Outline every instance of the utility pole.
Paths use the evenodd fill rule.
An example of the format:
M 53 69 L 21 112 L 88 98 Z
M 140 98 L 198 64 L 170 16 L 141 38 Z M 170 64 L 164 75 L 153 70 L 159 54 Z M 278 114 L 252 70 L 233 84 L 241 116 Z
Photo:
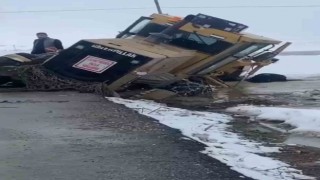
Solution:
M 158 0 L 154 0 L 159 14 L 162 14 L 162 11 L 159 3 Z

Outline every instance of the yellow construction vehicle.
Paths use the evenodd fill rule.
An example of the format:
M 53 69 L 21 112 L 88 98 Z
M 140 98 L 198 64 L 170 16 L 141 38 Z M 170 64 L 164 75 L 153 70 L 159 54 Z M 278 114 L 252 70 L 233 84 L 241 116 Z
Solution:
M 189 15 L 185 17 L 180 17 L 161 14 L 153 14 L 148 17 L 141 17 L 126 29 L 120 33 L 113 39 L 90 39 L 82 40 L 56 55 L 48 59 L 42 64 L 45 69 L 57 75 L 57 76 L 84 82 L 102 82 L 107 85 L 110 90 L 118 92 L 122 92 L 127 90 L 140 89 L 146 90 L 165 89 L 169 86 L 182 81 L 191 83 L 200 81 L 210 85 L 221 86 L 229 87 L 223 82 L 227 80 L 236 80 L 241 82 L 246 77 L 253 74 L 261 68 L 277 61 L 276 56 L 287 47 L 291 44 L 286 43 L 274 50 L 273 49 L 281 44 L 282 41 L 242 32 L 249 27 L 243 24 L 222 19 L 202 14 L 193 15 Z M 154 90 L 153 92 L 159 96 Z
M 272 48 L 281 43 L 280 41 L 247 33 L 240 32 L 248 27 L 247 26 L 237 23 L 208 16 L 201 14 L 194 16 L 191 15 L 185 19 L 191 18 L 192 20 L 183 22 L 181 17 L 170 16 L 161 14 L 154 14 L 149 17 L 142 17 L 127 29 L 119 34 L 116 38 L 128 38 L 149 41 L 150 36 L 161 35 L 167 35 L 164 30 L 170 28 L 172 32 L 168 34 L 172 39 L 167 41 L 161 42 L 161 37 L 158 38 L 163 46 L 175 46 L 170 48 L 178 47 L 187 50 L 195 50 L 193 57 L 181 65 L 174 69 L 171 73 L 180 77 L 199 76 L 207 76 L 218 81 L 223 80 L 240 80 L 239 77 L 246 69 L 250 71 L 247 73 L 251 75 L 263 67 L 278 61 L 274 57 L 276 56 L 292 43 L 287 43 L 272 52 Z M 154 33 L 163 33 L 161 34 L 152 34 Z

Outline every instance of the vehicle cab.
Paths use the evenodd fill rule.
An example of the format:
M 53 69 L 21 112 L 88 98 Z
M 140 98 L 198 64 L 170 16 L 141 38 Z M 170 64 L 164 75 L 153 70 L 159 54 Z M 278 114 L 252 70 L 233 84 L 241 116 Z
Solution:
M 249 27 L 243 24 L 222 19 L 202 14 L 193 15 L 189 15 L 183 18 L 159 14 L 154 14 L 149 17 L 142 17 L 117 36 L 117 38 L 129 38 L 138 39 L 171 48 L 178 48 L 195 51 L 194 57 L 173 70 L 172 73 L 178 76 L 186 76 L 195 75 L 202 76 L 212 74 L 218 74 L 224 76 L 231 73 L 235 70 L 243 69 L 244 66 L 250 66 L 254 57 L 269 50 L 281 42 L 277 40 L 242 32 Z

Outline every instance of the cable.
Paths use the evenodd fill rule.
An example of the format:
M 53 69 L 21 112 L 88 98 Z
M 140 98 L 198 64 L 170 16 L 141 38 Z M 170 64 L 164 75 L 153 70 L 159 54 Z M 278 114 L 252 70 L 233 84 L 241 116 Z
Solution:
M 51 10 L 36 10 L 16 11 L 0 11 L 0 14 L 9 14 L 28 13 L 41 13 L 60 12 L 75 12 L 94 11 L 118 11 L 135 10 L 154 9 L 156 8 L 154 7 L 136 7 L 132 8 L 114 8 L 94 9 L 79 9 Z M 319 8 L 320 6 L 320 5 L 291 5 L 279 6 L 275 6 L 269 5 L 271 6 L 221 6 L 194 7 L 161 7 L 164 9 L 224 9 L 243 8 Z
M 151 7 L 147 7 L 143 8 L 116 8 L 98 9 L 74 9 L 56 10 L 36 10 L 18 11 L 0 11 L 1 14 L 5 14 L 5 13 L 9 14 L 24 13 L 39 13 L 56 12 L 76 12 L 93 11 L 109 11 L 126 10 L 136 10 L 151 9 Z M 153 7 L 152 9 L 154 9 Z
M 218 9 L 239 8 L 302 8 L 319 8 L 320 6 L 320 5 L 290 5 L 276 6 L 270 5 L 267 5 L 263 6 L 218 6 L 198 7 L 163 7 L 169 9 L 173 8 L 178 9 L 194 8 L 198 9 L 202 8 L 207 9 Z

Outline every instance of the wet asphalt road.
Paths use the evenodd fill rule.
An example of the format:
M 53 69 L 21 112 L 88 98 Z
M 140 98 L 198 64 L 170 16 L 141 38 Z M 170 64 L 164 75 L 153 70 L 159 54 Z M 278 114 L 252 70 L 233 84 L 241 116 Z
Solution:
M 68 180 L 72 179 L 83 180 L 165 180 L 195 180 L 246 179 L 241 175 L 231 170 L 223 164 L 199 152 L 203 150 L 203 146 L 196 142 L 183 139 L 179 132 L 164 126 L 149 118 L 140 115 L 122 106 L 111 103 L 101 97 L 89 94 L 81 94 L 70 92 L 58 92 L 34 93 L 0 93 L 0 179 L 9 180 Z

